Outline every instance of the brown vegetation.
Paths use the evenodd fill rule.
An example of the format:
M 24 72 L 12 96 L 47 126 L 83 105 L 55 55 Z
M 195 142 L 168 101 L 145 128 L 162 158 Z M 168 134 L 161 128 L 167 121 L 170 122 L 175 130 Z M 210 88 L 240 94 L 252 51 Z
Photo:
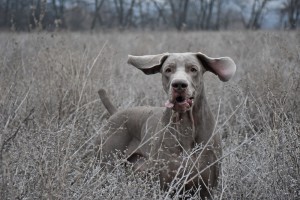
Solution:
M 237 64 L 237 72 L 232 82 L 222 83 L 212 74 L 205 75 L 208 100 L 218 122 L 216 130 L 223 138 L 223 154 L 221 178 L 214 194 L 216 199 L 298 199 L 300 195 L 300 145 L 300 103 L 299 32 L 198 32 L 182 33 L 168 32 L 140 33 L 117 32 L 106 34 L 77 34 L 73 33 L 51 34 L 0 34 L 0 178 L 0 199 L 164 199 L 167 193 L 161 192 L 155 174 L 133 174 L 130 169 L 119 165 L 111 173 L 99 167 L 97 160 L 91 154 L 83 158 L 89 150 L 89 144 L 100 131 L 106 116 L 106 112 L 97 95 L 98 89 L 102 87 L 107 89 L 119 109 L 140 105 L 153 105 L 162 106 L 166 98 L 160 83 L 160 75 L 146 76 L 126 63 L 128 54 L 152 54 L 162 52 L 172 52 L 201 51 L 211 56 L 231 56 Z

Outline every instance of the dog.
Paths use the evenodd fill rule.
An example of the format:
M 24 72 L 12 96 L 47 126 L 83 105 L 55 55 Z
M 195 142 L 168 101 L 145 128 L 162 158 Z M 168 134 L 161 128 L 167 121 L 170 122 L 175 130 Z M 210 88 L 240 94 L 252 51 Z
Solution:
M 209 106 L 205 95 L 203 75 L 207 70 L 218 76 L 221 81 L 228 81 L 234 74 L 236 70 L 236 66 L 233 60 L 228 57 L 212 58 L 200 52 L 193 53 L 188 52 L 186 53 L 166 53 L 154 55 L 135 56 L 129 55 L 127 62 L 143 72 L 147 75 L 161 73 L 162 77 L 162 85 L 164 90 L 168 96 L 164 107 L 149 107 L 145 106 L 130 108 L 125 110 L 119 111 L 115 108 L 109 99 L 104 89 L 99 90 L 100 97 L 104 105 L 111 115 L 103 131 L 96 140 L 95 144 L 100 150 L 105 160 L 112 159 L 111 155 L 117 151 L 125 152 L 128 161 L 133 163 L 135 170 L 145 171 L 155 166 L 161 166 L 157 168 L 162 189 L 167 190 L 177 180 L 181 181 L 180 190 L 200 190 L 200 194 L 201 198 L 211 198 L 211 188 L 216 187 L 219 174 L 220 165 L 217 160 L 222 155 L 220 135 L 214 134 L 215 121 Z

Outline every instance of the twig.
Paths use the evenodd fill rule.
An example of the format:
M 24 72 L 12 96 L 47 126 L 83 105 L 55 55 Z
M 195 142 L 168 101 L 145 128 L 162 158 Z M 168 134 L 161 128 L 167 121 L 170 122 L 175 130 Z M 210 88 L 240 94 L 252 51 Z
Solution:
M 33 107 L 30 111 L 30 112 L 18 127 L 14 134 L 10 136 L 10 137 L 5 140 L 4 141 L 1 146 L 1 154 L 2 152 L 2 151 L 5 145 L 7 145 L 10 141 L 14 139 L 18 133 L 22 125 L 23 124 L 27 124 L 28 121 L 30 117 L 34 112 L 34 108 Z

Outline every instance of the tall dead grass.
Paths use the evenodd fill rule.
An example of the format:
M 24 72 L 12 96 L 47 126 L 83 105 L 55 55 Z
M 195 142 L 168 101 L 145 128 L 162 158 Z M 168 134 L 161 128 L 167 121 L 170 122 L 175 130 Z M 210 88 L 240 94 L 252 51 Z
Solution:
M 214 193 L 215 199 L 298 199 L 300 195 L 300 97 L 300 47 L 299 32 L 201 32 L 179 33 L 172 32 L 136 33 L 114 33 L 92 34 L 75 33 L 47 34 L 16 34 L 0 33 L 0 131 L 0 199 L 164 199 L 167 195 L 160 188 L 155 174 L 133 174 L 128 168 L 118 167 L 112 172 L 108 173 L 98 165 L 97 160 L 92 157 L 81 159 L 89 149 L 89 144 L 100 131 L 106 116 L 106 112 L 97 95 L 97 90 L 102 87 L 107 89 L 114 103 L 120 109 L 140 105 L 162 106 L 166 97 L 160 83 L 160 75 L 147 76 L 126 64 L 127 54 L 154 54 L 164 52 L 172 52 L 201 51 L 210 56 L 230 56 L 237 62 L 237 73 L 231 82 L 222 83 L 212 74 L 205 74 L 206 89 L 211 108 L 218 117 L 218 134 L 222 135 L 224 156 L 219 184 Z

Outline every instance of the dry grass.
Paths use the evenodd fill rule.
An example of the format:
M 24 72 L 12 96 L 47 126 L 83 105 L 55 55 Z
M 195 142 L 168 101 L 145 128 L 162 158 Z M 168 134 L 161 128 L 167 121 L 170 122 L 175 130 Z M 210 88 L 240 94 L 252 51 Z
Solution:
M 101 168 L 93 157 L 84 160 L 80 159 L 89 149 L 89 144 L 100 131 L 106 116 L 105 111 L 97 95 L 97 90 L 102 87 L 107 89 L 114 102 L 120 109 L 140 105 L 162 105 L 166 97 L 160 83 L 160 75 L 146 76 L 126 64 L 127 54 L 151 54 L 167 52 L 201 51 L 210 56 L 230 56 L 236 61 L 238 69 L 237 74 L 231 82 L 223 83 L 211 74 L 206 74 L 206 89 L 211 107 L 218 119 L 218 134 L 222 134 L 225 159 L 222 160 L 222 170 L 218 188 L 214 191 L 215 199 L 300 199 L 300 193 L 300 65 L 300 34 L 295 32 L 210 32 L 192 33 L 156 32 L 154 33 L 117 33 L 81 34 L 77 33 L 53 34 L 0 34 L 0 151 L 0 199 L 164 199 L 167 195 L 160 190 L 155 174 L 133 174 L 129 168 L 117 167 L 110 174 Z

